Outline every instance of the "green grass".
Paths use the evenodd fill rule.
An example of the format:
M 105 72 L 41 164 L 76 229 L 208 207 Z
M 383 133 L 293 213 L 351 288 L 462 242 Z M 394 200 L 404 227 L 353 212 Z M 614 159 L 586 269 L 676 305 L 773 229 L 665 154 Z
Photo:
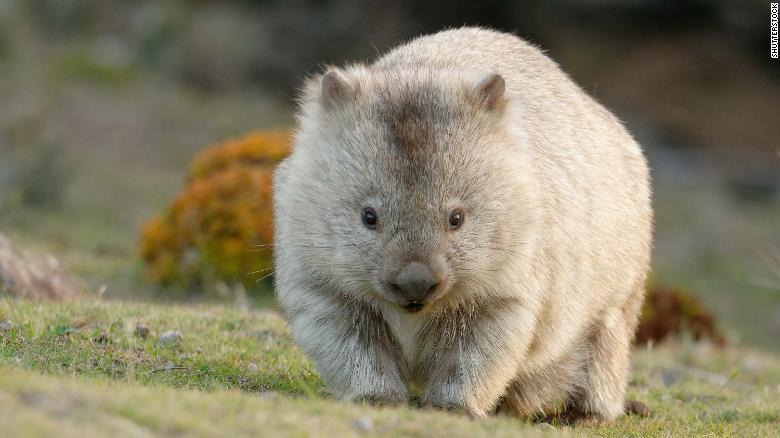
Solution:
M 322 386 L 319 379 L 287 333 L 284 321 L 274 312 L 249 313 L 224 309 L 203 307 L 192 309 L 184 307 L 100 303 L 57 305 L 15 301 L 3 305 L 0 309 L 15 325 L 5 336 L 1 360 L 18 363 L 21 367 L 58 375 L 63 374 L 116 379 L 150 385 L 159 385 L 207 390 L 220 389 L 237 389 L 252 392 L 267 390 L 279 391 L 292 395 L 322 395 Z M 158 335 L 170 330 L 178 331 L 183 339 L 173 345 L 164 345 L 157 342 Z M 145 324 L 151 331 L 145 340 L 134 334 L 137 323 Z M 260 372 L 249 372 L 250 363 L 263 364 Z
M 630 396 L 645 402 L 653 412 L 650 418 L 625 417 L 614 423 L 596 427 L 556 428 L 501 417 L 478 422 L 459 415 L 411 407 L 383 408 L 340 402 L 330 398 L 311 364 L 295 346 L 281 316 L 271 311 L 250 312 L 221 306 L 170 306 L 93 301 L 66 304 L 44 303 L 5 299 L 0 304 L 0 319 L 14 322 L 9 330 L 0 331 L 0 422 L 11 436 L 52 434 L 89 436 L 119 433 L 126 435 L 244 435 L 343 436 L 367 432 L 374 435 L 501 436 L 525 432 L 545 433 L 552 431 L 611 436 L 747 435 L 768 436 L 780 429 L 780 359 L 772 355 L 734 347 L 723 350 L 703 344 L 685 342 L 635 351 Z M 158 335 L 170 330 L 181 332 L 181 342 L 161 346 Z M 151 330 L 145 340 L 135 333 L 138 322 Z

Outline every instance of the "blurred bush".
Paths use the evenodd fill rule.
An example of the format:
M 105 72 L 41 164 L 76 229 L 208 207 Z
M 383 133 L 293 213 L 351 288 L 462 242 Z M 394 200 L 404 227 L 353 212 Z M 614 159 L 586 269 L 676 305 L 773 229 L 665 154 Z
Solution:
M 191 164 L 187 185 L 184 190 L 172 203 L 167 210 L 144 225 L 141 234 L 141 251 L 150 280 L 163 285 L 176 285 L 201 291 L 218 282 L 241 285 L 248 289 L 255 289 L 256 282 L 270 271 L 272 264 L 272 252 L 270 248 L 273 236 L 272 191 L 272 173 L 274 167 L 288 152 L 290 137 L 287 131 L 267 131 L 251 134 L 210 147 L 195 157 Z
M 47 133 L 47 111 L 36 111 L 26 112 L 22 110 L 17 113 L 10 111 L 5 113 L 0 125 L 0 209 L 23 207 L 30 207 L 41 209 L 60 207 L 66 196 L 74 175 L 73 163 L 58 140 Z
M 131 67 L 120 45 L 115 45 L 108 40 L 89 48 L 79 47 L 66 51 L 53 62 L 49 73 L 53 82 L 60 80 L 72 81 L 74 80 L 93 85 L 119 86 L 129 82 L 134 78 L 135 72 Z
M 22 205 L 37 208 L 50 208 L 58 206 L 63 200 L 72 175 L 70 169 L 65 163 L 60 148 L 44 144 L 27 144 L 23 147 L 0 147 L 0 155 L 8 157 L 8 161 L 4 160 L 0 163 L 0 208 L 12 208 Z
M 692 337 L 696 341 L 707 340 L 721 346 L 725 345 L 725 339 L 717 329 L 715 319 L 711 312 L 704 307 L 697 298 L 684 292 L 677 288 L 650 287 L 648 290 L 635 340 L 637 344 L 657 343 L 670 338 L 685 335 Z
M 0 65 L 5 64 L 10 57 L 11 51 L 10 44 L 8 40 L 7 31 L 3 27 L 3 25 L 0 21 Z

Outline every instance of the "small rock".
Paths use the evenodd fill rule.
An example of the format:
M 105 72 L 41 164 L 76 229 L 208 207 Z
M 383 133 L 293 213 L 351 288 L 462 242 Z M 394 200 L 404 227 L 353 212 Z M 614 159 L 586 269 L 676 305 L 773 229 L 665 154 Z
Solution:
M 370 418 L 365 416 L 361 416 L 354 421 L 352 427 L 357 431 L 363 433 L 369 432 L 374 428 L 373 420 Z
M 8 333 L 13 326 L 13 322 L 7 319 L 0 321 L 0 333 Z
M 170 330 L 172 331 L 167 331 L 160 335 L 157 342 L 161 345 L 172 345 L 177 344 L 182 340 L 182 335 L 178 331 Z
M 150 332 L 149 327 L 142 323 L 137 323 L 136 326 L 135 331 L 135 335 L 143 339 L 147 338 Z
M 168 371 L 172 370 L 174 367 L 174 365 L 172 361 L 166 361 L 163 366 L 163 370 Z
M 746 357 L 743 361 L 742 370 L 748 373 L 752 373 L 754 374 L 760 372 L 764 368 L 760 360 L 756 357 Z
M 552 431 L 557 429 L 552 425 L 548 423 L 539 423 L 537 426 L 538 429 L 545 431 Z
M 251 362 L 247 365 L 248 372 L 256 372 L 258 371 L 258 367 L 255 363 Z
M 673 370 L 664 369 L 666 370 L 662 370 L 660 375 L 663 386 L 668 387 L 673 385 L 680 381 L 681 377 L 680 373 Z

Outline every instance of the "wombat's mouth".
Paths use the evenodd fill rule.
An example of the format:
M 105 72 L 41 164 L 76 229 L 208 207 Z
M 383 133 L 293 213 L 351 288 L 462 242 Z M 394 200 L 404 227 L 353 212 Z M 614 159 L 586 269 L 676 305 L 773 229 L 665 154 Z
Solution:
M 415 313 L 421 310 L 424 306 L 424 304 L 417 302 L 411 302 L 403 306 L 404 309 L 412 313 Z

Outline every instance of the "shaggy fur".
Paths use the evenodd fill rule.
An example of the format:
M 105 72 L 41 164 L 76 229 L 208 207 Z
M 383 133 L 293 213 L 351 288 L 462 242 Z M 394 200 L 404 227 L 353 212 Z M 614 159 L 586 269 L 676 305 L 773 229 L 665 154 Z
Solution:
M 275 173 L 275 266 L 277 295 L 297 342 L 312 359 L 330 389 L 339 397 L 401 404 L 418 390 L 424 404 L 463 410 L 478 418 L 497 411 L 528 417 L 566 409 L 597 420 L 612 420 L 623 413 L 629 350 L 641 306 L 651 250 L 652 218 L 648 169 L 640 147 L 611 113 L 585 94 L 542 52 L 515 36 L 477 28 L 461 28 L 419 38 L 386 54 L 373 64 L 334 68 L 308 81 L 303 91 L 294 150 Z M 416 314 L 405 311 L 387 286 L 387 275 L 412 260 L 438 267 L 446 279 L 432 301 Z M 360 214 L 365 206 L 376 210 L 379 222 L 373 231 L 363 225 Z M 463 225 L 454 231 L 447 228 L 449 213 L 458 207 L 466 213 Z

